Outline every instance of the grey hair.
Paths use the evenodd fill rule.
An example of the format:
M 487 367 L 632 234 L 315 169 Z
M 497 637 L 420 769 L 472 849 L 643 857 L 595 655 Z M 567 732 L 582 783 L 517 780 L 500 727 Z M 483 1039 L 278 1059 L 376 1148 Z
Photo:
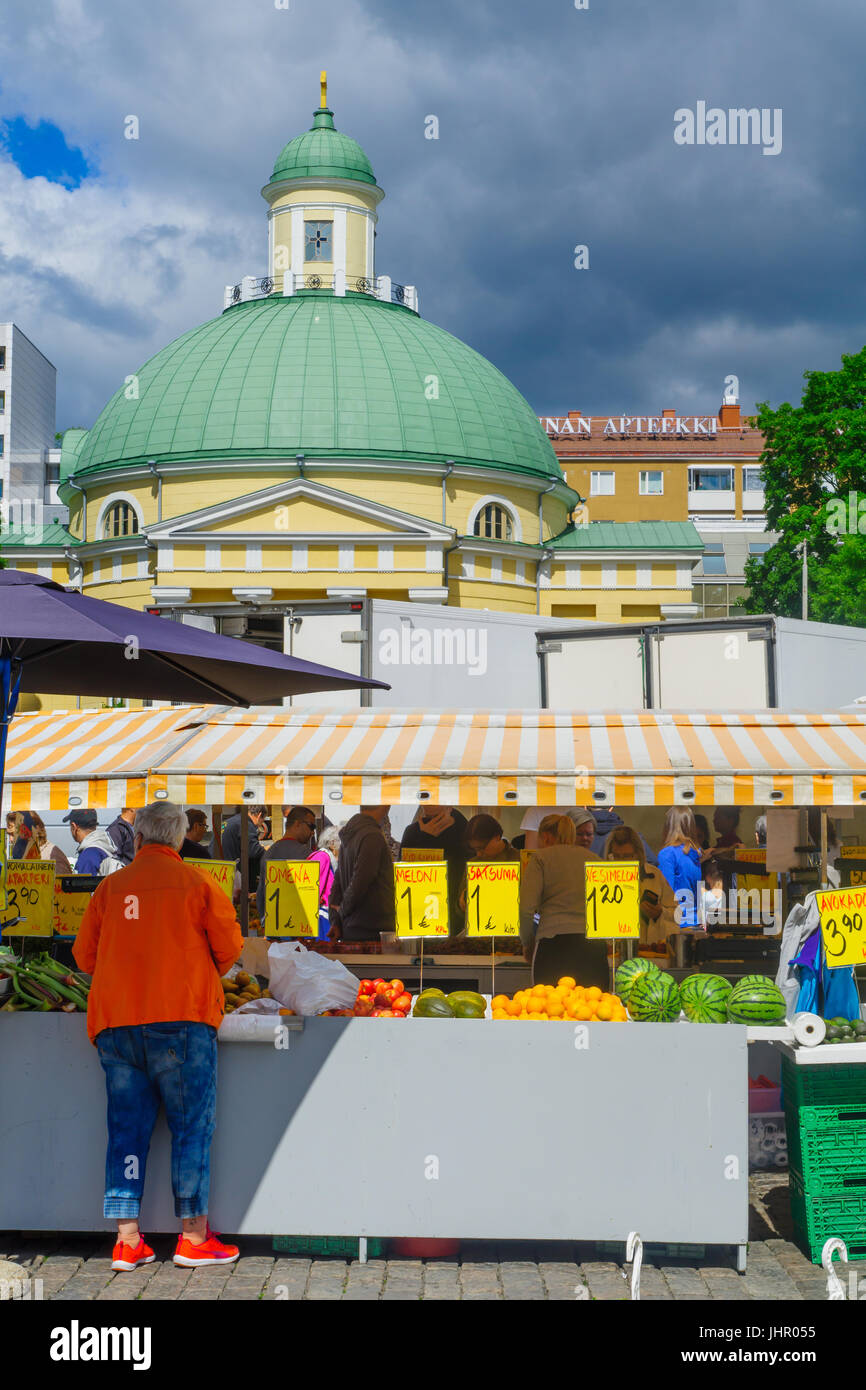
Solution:
M 339 831 L 340 828 L 335 826 L 328 826 L 317 839 L 317 849 L 322 849 L 330 851 L 335 854 L 338 854 L 341 847 L 341 843 Z
M 137 812 L 134 830 L 136 836 L 141 835 L 143 843 L 152 843 L 166 845 L 178 851 L 186 837 L 187 825 L 186 814 L 182 808 L 171 802 L 161 801 L 152 803 Z

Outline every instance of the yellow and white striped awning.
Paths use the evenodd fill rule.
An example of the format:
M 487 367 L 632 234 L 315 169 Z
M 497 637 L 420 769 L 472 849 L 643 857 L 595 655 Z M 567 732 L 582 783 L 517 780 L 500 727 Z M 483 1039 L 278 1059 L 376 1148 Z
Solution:
M 866 713 L 842 711 L 820 713 L 770 711 L 735 713 L 641 711 L 630 713 L 537 710 L 443 711 L 263 707 L 247 709 L 198 706 L 157 710 L 20 716 L 11 728 L 5 803 L 17 808 L 67 806 L 74 795 L 85 805 L 140 805 L 159 796 L 186 804 L 293 803 L 334 805 L 439 803 L 465 806 L 610 804 L 623 805 L 852 805 L 866 801 Z

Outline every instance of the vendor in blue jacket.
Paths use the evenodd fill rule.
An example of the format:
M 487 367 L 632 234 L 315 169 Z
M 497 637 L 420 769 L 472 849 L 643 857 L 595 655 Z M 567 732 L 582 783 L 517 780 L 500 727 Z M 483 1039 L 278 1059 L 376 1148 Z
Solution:
M 664 825 L 664 844 L 658 855 L 658 867 L 673 890 L 677 904 L 676 918 L 680 928 L 702 928 L 704 924 L 702 908 L 703 884 L 703 860 L 712 857 L 713 850 L 703 851 L 700 847 L 700 839 L 693 811 L 687 807 L 671 807 L 666 814 Z

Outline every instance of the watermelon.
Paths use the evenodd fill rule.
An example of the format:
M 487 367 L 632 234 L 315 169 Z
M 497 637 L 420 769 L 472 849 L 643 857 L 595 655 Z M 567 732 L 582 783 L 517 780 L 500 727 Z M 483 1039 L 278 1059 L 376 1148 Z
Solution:
M 727 1011 L 729 1021 L 741 1024 L 772 1025 L 782 1022 L 785 1018 L 787 1007 L 784 995 L 769 977 L 747 977 L 738 983 L 728 998 Z
M 699 1023 L 725 1023 L 727 1019 L 727 1001 L 732 991 L 729 983 L 720 976 L 708 974 L 695 974 L 686 978 L 680 985 L 682 1007 L 689 1021 Z
M 628 1009 L 630 1016 L 638 1021 L 670 1022 L 678 1019 L 681 1011 L 681 1000 L 679 990 L 672 976 L 666 972 L 656 971 L 639 976 L 635 981 L 629 996 Z
M 615 973 L 615 991 L 624 1004 L 628 1003 L 630 993 L 637 979 L 644 975 L 661 973 L 656 963 L 649 960 L 634 957 L 623 962 L 617 969 Z

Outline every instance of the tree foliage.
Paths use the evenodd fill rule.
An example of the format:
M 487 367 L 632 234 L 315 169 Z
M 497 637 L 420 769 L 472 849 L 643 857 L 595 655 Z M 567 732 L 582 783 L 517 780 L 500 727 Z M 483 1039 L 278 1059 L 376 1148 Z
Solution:
M 744 574 L 750 591 L 745 606 L 748 612 L 801 617 L 801 547 L 804 539 L 808 549 L 809 619 L 866 625 L 866 347 L 857 354 L 843 356 L 840 371 L 805 373 L 806 385 L 799 408 L 786 403 L 774 410 L 765 402 L 759 405 L 756 423 L 766 439 L 761 459 L 768 530 L 779 532 L 779 541 L 762 557 L 748 560 Z

